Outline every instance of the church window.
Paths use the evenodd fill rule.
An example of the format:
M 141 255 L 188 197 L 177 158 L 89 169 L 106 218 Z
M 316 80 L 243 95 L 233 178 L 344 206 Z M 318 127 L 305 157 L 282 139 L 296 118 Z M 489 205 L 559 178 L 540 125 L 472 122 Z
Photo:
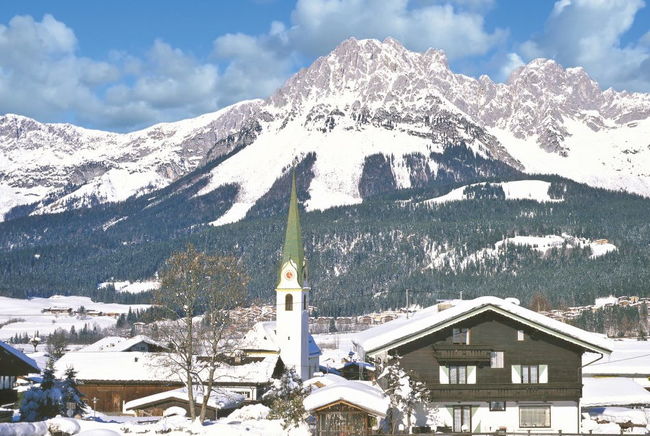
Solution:
M 293 309 L 293 298 L 292 294 L 287 294 L 285 297 L 285 311 L 292 311 Z

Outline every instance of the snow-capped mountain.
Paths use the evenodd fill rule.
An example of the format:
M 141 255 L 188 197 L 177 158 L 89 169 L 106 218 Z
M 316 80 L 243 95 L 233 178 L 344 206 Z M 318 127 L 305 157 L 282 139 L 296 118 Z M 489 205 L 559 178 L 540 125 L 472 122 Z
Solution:
M 393 39 L 383 41 L 350 39 L 293 76 L 268 99 L 246 101 L 194 119 L 159 125 L 137 132 L 122 134 L 86 130 L 71 125 L 43 124 L 11 114 L 0 118 L 0 217 L 15 205 L 39 202 L 32 213 L 45 213 L 122 199 L 156 189 L 230 151 L 240 150 L 210 170 L 198 196 L 230 183 L 238 187 L 235 203 L 223 216 L 214 218 L 217 225 L 242 219 L 292 165 L 308 161 L 308 210 L 358 203 L 376 191 L 377 180 L 388 190 L 422 185 L 454 172 L 441 157 L 450 146 L 462 144 L 478 156 L 524 172 L 556 174 L 596 186 L 650 195 L 650 94 L 604 91 L 580 68 L 565 69 L 551 60 L 537 59 L 513 72 L 507 83 L 493 83 L 486 75 L 476 79 L 451 72 L 444 53 L 435 49 L 422 53 L 410 52 Z

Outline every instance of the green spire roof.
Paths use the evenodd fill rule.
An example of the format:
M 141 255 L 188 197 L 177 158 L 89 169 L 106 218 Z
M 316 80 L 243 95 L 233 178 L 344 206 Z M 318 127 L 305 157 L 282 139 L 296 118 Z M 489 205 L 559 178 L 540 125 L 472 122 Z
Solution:
M 285 264 L 287 261 L 291 260 L 296 264 L 298 280 L 301 285 L 303 281 L 304 251 L 301 233 L 301 229 L 297 195 L 295 172 L 292 172 L 292 185 L 289 206 L 287 224 L 284 244 L 282 254 L 281 266 Z

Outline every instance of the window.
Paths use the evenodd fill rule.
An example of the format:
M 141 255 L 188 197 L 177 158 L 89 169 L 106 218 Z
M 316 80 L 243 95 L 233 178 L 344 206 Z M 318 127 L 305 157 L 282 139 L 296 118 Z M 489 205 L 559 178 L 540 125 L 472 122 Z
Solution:
M 504 401 L 490 401 L 489 404 L 489 410 L 492 411 L 505 411 L 506 409 L 506 402 Z
M 491 352 L 490 367 L 493 368 L 504 368 L 504 352 L 502 351 L 497 351 L 495 352 Z
M 517 333 L 517 340 L 520 341 L 524 341 L 524 331 L 522 330 L 518 330 Z
M 287 294 L 285 297 L 285 311 L 292 311 L 293 309 L 293 298 L 292 294 Z
M 521 365 L 521 383 L 528 384 L 534 384 L 539 383 L 539 365 Z
M 307 304 L 306 295 L 303 295 L 303 310 L 307 310 Z
M 547 428 L 551 426 L 551 406 L 520 406 L 519 411 L 519 426 L 522 428 Z
M 467 366 L 449 366 L 449 384 L 467 384 Z
M 4 390 L 13 389 L 13 385 L 15 382 L 15 377 L 13 376 L 0 376 L 0 390 Z
M 453 432 L 470 432 L 472 428 L 471 423 L 471 406 L 453 406 Z
M 455 344 L 469 344 L 469 329 L 465 328 L 453 328 L 453 332 L 452 343 Z

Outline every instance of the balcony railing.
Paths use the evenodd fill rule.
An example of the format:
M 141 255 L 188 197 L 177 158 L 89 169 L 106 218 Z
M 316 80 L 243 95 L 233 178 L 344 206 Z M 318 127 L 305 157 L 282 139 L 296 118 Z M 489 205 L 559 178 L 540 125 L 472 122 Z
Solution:
M 440 363 L 485 363 L 490 362 L 492 348 L 484 345 L 469 345 L 449 344 L 440 345 L 440 344 L 433 347 L 434 356 Z
M 524 400 L 539 401 L 578 400 L 581 396 L 582 384 L 554 383 L 526 384 L 484 384 L 479 383 L 473 384 L 437 384 L 430 387 L 433 401 L 520 401 Z

